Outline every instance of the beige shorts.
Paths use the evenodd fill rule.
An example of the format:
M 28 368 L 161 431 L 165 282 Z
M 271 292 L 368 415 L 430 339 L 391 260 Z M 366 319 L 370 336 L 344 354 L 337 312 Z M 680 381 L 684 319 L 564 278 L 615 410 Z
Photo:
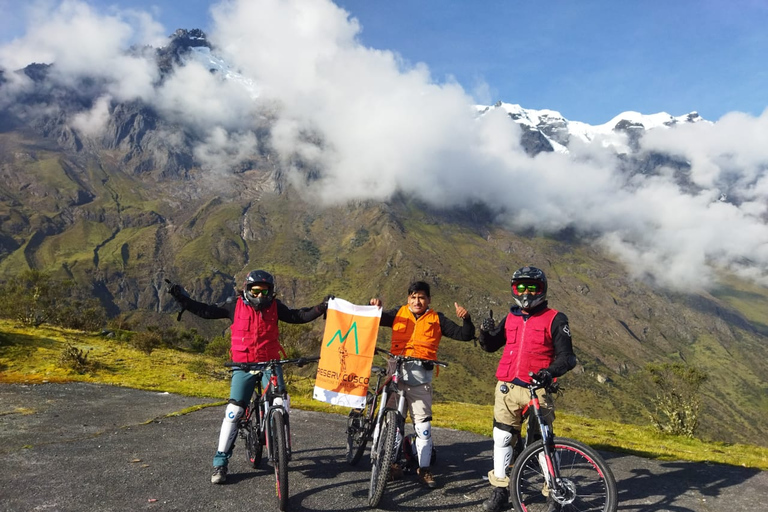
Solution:
M 407 385 L 401 381 L 398 384 L 398 389 L 404 389 L 406 392 L 406 407 L 411 419 L 415 423 L 419 423 L 427 421 L 431 421 L 432 413 L 432 393 L 431 384 L 422 384 L 413 386 Z M 387 406 L 391 408 L 396 408 L 399 395 L 395 394 L 389 396 Z
M 498 381 L 495 388 L 494 419 L 496 423 L 510 426 L 519 432 L 522 425 L 522 411 L 528 404 L 530 400 L 530 394 L 527 388 L 514 385 L 510 383 L 506 383 Z M 545 423 L 551 426 L 555 418 L 554 409 L 554 405 L 551 396 L 546 393 L 544 389 L 539 389 L 537 393 Z M 501 384 L 505 384 L 509 390 L 506 394 L 501 392 Z

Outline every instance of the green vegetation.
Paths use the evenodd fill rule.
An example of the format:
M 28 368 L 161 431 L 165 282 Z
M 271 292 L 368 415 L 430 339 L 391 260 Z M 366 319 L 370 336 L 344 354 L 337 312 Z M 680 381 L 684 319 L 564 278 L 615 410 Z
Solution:
M 228 394 L 229 385 L 221 356 L 214 356 L 160 346 L 147 353 L 132 346 L 126 333 L 122 332 L 112 337 L 44 326 L 33 328 L 0 319 L 0 383 L 33 383 L 83 381 L 212 398 L 212 404 L 221 404 Z M 764 469 L 768 469 L 768 449 L 740 444 L 710 443 L 682 436 L 659 433 L 652 426 L 641 427 L 559 412 L 556 427 L 558 434 L 580 440 L 601 449 L 666 460 L 706 461 Z M 458 402 L 440 402 L 435 404 L 435 426 L 465 430 L 491 436 L 492 406 Z M 297 408 L 342 414 L 349 410 L 311 400 L 313 385 L 312 368 L 288 371 L 287 376 L 293 404 Z M 293 344 L 295 351 L 312 344 L 313 340 L 297 341 Z M 293 334 L 311 338 L 310 330 Z M 9 412 L 0 409 L 0 415 Z
M 653 424 L 659 431 L 693 438 L 699 423 L 699 412 L 701 403 L 700 390 L 701 385 L 708 377 L 706 373 L 699 369 L 683 363 L 678 363 L 647 364 L 645 369 L 649 376 L 649 380 L 654 384 L 656 392 L 653 401 L 655 409 L 651 416 Z
M 644 366 L 683 363 L 700 369 L 710 377 L 698 387 L 701 399 L 695 435 L 703 439 L 768 444 L 768 288 L 730 276 L 711 292 L 677 294 L 630 277 L 625 268 L 587 237 L 512 231 L 490 220 L 494 213 L 472 207 L 441 210 L 400 195 L 386 202 L 365 201 L 322 207 L 301 197 L 269 159 L 255 162 L 254 168 L 212 178 L 195 169 L 185 169 L 181 174 L 134 166 L 125 147 L 67 155 L 42 139 L 10 131 L 0 134 L 7 155 L 13 155 L 0 199 L 0 289 L 20 284 L 27 272 L 43 272 L 63 285 L 35 294 L 23 286 L 0 296 L 0 316 L 31 326 L 59 325 L 91 331 L 107 325 L 117 334 L 112 343 L 154 359 L 170 348 L 182 348 L 194 357 L 187 375 L 211 376 L 219 370 L 215 359 L 226 352 L 225 321 L 207 321 L 186 313 L 179 325 L 174 322 L 178 308 L 165 291 L 165 277 L 184 286 L 196 300 L 212 303 L 224 300 L 250 269 L 265 268 L 276 277 L 278 298 L 293 308 L 314 305 L 329 293 L 361 305 L 377 295 L 388 308 L 403 304 L 409 281 L 422 278 L 432 285 L 433 308 L 454 319 L 454 301 L 468 308 L 477 325 L 492 309 L 498 319 L 510 305 L 509 275 L 526 263 L 542 267 L 548 275 L 550 304 L 568 315 L 579 365 L 561 380 L 567 389 L 558 413 L 652 428 L 656 392 Z M 491 406 L 493 375 L 500 354 L 487 354 L 475 345 L 445 339 L 438 356 L 451 364 L 434 383 L 437 400 Z M 321 334 L 321 321 L 294 335 L 304 340 L 291 351 L 307 350 Z M 197 329 L 197 335 L 172 342 L 171 326 Z M 102 357 L 78 345 L 91 362 Z

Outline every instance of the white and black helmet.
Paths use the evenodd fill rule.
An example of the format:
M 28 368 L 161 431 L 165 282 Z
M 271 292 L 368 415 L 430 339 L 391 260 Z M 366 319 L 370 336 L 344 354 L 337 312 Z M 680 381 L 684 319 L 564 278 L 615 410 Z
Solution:
M 268 307 L 272 302 L 274 295 L 274 279 L 272 275 L 263 270 L 254 270 L 247 275 L 243 286 L 243 294 L 246 301 L 252 306 L 257 309 L 262 309 Z M 255 285 L 266 285 L 268 290 L 266 295 L 260 293 L 254 294 L 252 290 Z
M 533 308 L 546 301 L 547 293 L 547 280 L 543 271 L 535 267 L 527 266 L 521 268 L 514 272 L 511 280 L 512 294 L 515 301 L 522 309 L 528 310 Z

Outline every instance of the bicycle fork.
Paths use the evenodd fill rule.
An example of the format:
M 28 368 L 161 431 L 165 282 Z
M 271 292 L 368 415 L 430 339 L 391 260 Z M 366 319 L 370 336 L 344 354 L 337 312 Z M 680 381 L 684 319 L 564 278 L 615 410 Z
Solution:
M 532 396 L 533 406 L 533 411 L 539 427 L 542 439 L 543 449 L 537 456 L 540 467 L 545 479 L 545 489 L 541 492 L 547 495 L 552 493 L 554 497 L 563 497 L 563 487 L 559 470 L 559 454 L 556 453 L 554 441 L 554 435 L 549 425 L 543 419 L 540 408 L 539 398 L 534 395 Z
M 275 458 L 274 447 L 272 442 L 273 436 L 273 424 L 272 419 L 275 411 L 279 410 L 283 413 L 286 447 L 286 452 L 290 461 L 291 451 L 291 441 L 289 420 L 289 416 L 286 409 L 282 404 L 282 399 L 278 397 L 273 404 L 274 405 L 269 406 L 265 414 L 265 437 L 269 463 L 273 462 Z M 275 403 L 279 399 L 281 403 Z

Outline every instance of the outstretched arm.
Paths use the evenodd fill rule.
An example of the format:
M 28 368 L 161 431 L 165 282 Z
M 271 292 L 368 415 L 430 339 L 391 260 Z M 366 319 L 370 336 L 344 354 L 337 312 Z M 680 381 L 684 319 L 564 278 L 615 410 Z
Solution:
M 307 323 L 321 316 L 326 313 L 328 306 L 328 301 L 335 297 L 332 295 L 328 295 L 316 306 L 297 309 L 291 309 L 280 301 L 276 299 L 278 310 L 278 320 L 288 323 L 297 324 Z
M 455 302 L 456 314 L 463 322 L 461 326 L 458 325 L 441 313 L 437 313 L 440 321 L 440 327 L 443 335 L 456 340 L 463 341 L 471 341 L 475 336 L 475 327 L 467 310 Z

